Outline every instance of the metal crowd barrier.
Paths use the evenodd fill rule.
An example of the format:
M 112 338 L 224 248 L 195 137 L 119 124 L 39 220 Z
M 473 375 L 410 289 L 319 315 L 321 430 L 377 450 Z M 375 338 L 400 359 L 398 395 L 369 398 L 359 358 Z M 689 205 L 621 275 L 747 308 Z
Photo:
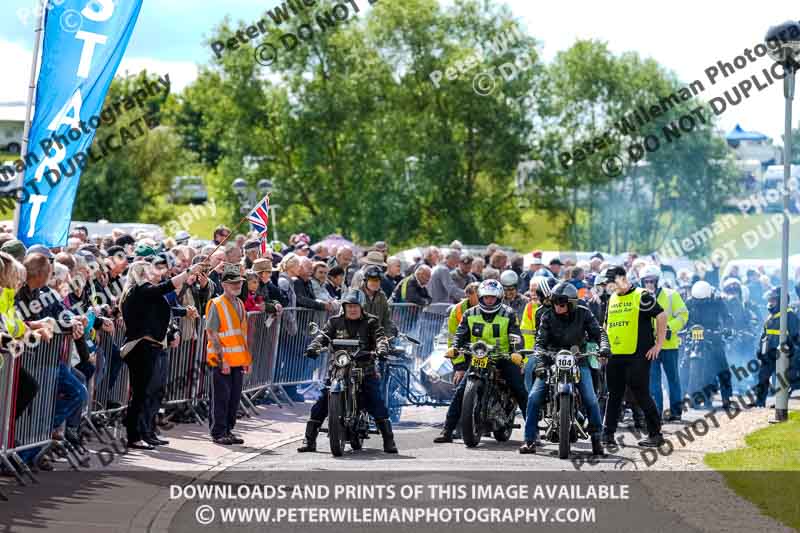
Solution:
M 200 327 L 204 329 L 204 321 L 197 319 L 181 318 L 181 333 L 192 333 L 185 338 L 182 334 L 178 346 L 169 348 L 167 353 L 168 363 L 167 377 L 162 405 L 183 405 L 192 402 L 193 386 L 199 372 L 197 366 L 203 363 L 198 357 L 199 352 L 205 353 L 205 346 L 201 346 L 197 340 L 202 338 Z
M 315 360 L 304 357 L 304 353 L 312 338 L 308 333 L 308 326 L 313 321 L 322 326 L 328 318 L 327 312 L 313 309 L 293 307 L 295 308 L 284 308 L 279 331 L 275 369 L 273 375 L 273 385 L 281 386 L 314 383 L 321 383 L 325 378 L 326 366 L 323 356 Z M 292 328 L 287 326 L 287 313 L 294 313 L 296 327 Z
M 250 373 L 245 375 L 243 381 L 243 389 L 248 403 L 252 404 L 260 395 L 265 393 L 280 405 L 280 401 L 275 395 L 272 389 L 274 372 L 277 359 L 277 350 L 281 319 L 263 312 L 250 312 L 248 316 L 248 336 L 247 341 L 253 360 Z
M 0 462 L 11 469 L 11 458 L 28 474 L 18 452 L 36 448 L 62 445 L 52 438 L 57 392 L 58 360 L 68 363 L 71 349 L 71 334 L 57 334 L 52 341 L 26 347 L 18 358 L 6 353 L 1 354 L 3 363 L 0 367 Z M 320 385 L 325 378 L 327 363 L 325 356 L 315 360 L 304 357 L 304 351 L 312 339 L 308 332 L 308 326 L 313 320 L 322 326 L 328 318 L 327 312 L 303 308 L 286 308 L 281 316 L 274 317 L 261 313 L 248 313 L 248 346 L 253 356 L 251 371 L 244 378 L 242 403 L 246 409 L 255 410 L 254 402 L 259 395 L 268 394 L 280 405 L 276 392 L 282 392 L 291 403 L 282 387 L 290 385 Z M 169 350 L 169 368 L 164 404 L 172 406 L 187 406 L 198 423 L 203 423 L 203 415 L 210 397 L 210 376 L 206 362 L 206 335 L 204 319 L 199 318 L 192 327 L 185 321 L 182 325 L 183 336 L 178 346 Z M 118 352 L 126 335 L 122 319 L 116 321 L 113 333 L 99 332 L 97 339 L 96 371 L 86 419 L 93 430 L 92 421 L 113 421 L 116 428 L 129 400 L 129 371 Z M 438 304 L 422 308 L 413 304 L 391 304 L 391 316 L 399 331 L 417 337 L 422 343 L 416 348 L 413 372 L 417 372 L 430 353 L 434 339 L 447 319 L 448 304 Z M 20 368 L 24 368 L 37 382 L 39 389 L 27 411 L 15 419 L 15 405 Z
M 125 407 L 129 398 L 129 376 L 127 366 L 118 354 L 125 335 L 125 328 L 123 319 L 115 320 L 113 333 L 100 331 L 97 338 L 96 369 L 94 379 L 94 395 L 90 404 L 90 414 L 111 414 L 121 412 Z
M 57 395 L 58 376 L 60 360 L 69 365 L 70 350 L 72 339 L 71 334 L 55 334 L 51 341 L 26 344 L 20 356 L 8 361 L 5 378 L 3 419 L 2 425 L 5 429 L 0 446 L 0 455 L 5 466 L 10 467 L 22 484 L 22 480 L 17 471 L 10 465 L 9 458 L 13 460 L 21 470 L 34 479 L 30 471 L 20 456 L 20 452 L 37 449 L 46 450 L 51 446 L 64 447 L 52 438 Z M 21 367 L 37 382 L 38 390 L 25 412 L 16 417 L 16 397 Z M 65 453 L 72 466 L 76 467 L 71 457 Z M 12 359 L 8 354 L 3 354 L 5 359 Z

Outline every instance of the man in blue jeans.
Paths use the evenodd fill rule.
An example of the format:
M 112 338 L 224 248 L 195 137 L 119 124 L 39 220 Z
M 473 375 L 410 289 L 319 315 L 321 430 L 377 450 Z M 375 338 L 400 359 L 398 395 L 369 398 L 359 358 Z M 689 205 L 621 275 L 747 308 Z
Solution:
M 677 334 L 687 323 L 689 316 L 688 310 L 678 291 L 665 287 L 658 287 L 661 274 L 661 267 L 654 265 L 648 265 L 643 268 L 640 274 L 642 287 L 656 297 L 656 301 L 665 311 L 667 315 L 667 335 L 666 340 L 658 358 L 651 361 L 650 374 L 650 392 L 655 402 L 659 415 L 664 414 L 665 421 L 672 422 L 680 422 L 682 412 L 682 391 L 679 377 L 678 364 L 680 339 Z M 670 407 L 669 414 L 664 413 L 663 407 L 662 368 L 667 379 Z
M 600 345 L 600 354 L 606 356 L 610 354 L 610 350 L 607 337 L 594 315 L 588 308 L 579 304 L 577 288 L 567 282 L 562 282 L 553 289 L 551 298 L 552 306 L 543 313 L 537 330 L 535 349 L 539 352 L 566 349 L 577 346 L 585 352 L 587 339 Z M 552 363 L 547 355 L 542 355 L 535 371 L 535 380 L 527 401 L 527 416 L 525 422 L 525 442 L 518 451 L 523 454 L 535 454 L 538 437 L 539 410 L 545 401 L 545 384 L 546 368 Z M 602 420 L 597 399 L 594 390 L 589 363 L 585 358 L 578 361 L 581 378 L 577 385 L 585 408 L 589 416 L 589 429 L 593 455 L 603 455 L 603 450 L 601 443 Z

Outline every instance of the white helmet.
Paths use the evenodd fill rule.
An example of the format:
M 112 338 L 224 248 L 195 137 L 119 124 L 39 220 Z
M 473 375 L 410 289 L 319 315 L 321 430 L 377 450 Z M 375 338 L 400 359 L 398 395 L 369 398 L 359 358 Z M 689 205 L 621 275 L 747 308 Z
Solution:
M 500 277 L 500 282 L 503 287 L 511 287 L 516 288 L 518 284 L 519 279 L 517 274 L 512 270 L 505 270 Z
M 478 290 L 479 307 L 482 312 L 490 314 L 496 312 L 501 307 L 503 295 L 504 295 L 502 286 L 497 280 L 489 279 L 480 283 Z M 484 296 L 494 296 L 496 299 L 494 304 L 490 305 L 484 303 Z
M 691 292 L 691 297 L 694 299 L 706 299 L 711 297 L 713 293 L 713 288 L 709 282 L 702 280 L 696 282 L 692 285 Z
M 656 265 L 652 264 L 648 264 L 641 269 L 639 273 L 639 278 L 642 279 L 654 277 L 660 280 L 661 274 L 661 269 Z

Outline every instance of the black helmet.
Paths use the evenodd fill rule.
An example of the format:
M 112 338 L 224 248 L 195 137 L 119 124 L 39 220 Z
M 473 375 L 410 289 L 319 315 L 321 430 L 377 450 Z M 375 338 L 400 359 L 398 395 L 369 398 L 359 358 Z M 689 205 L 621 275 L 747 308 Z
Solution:
M 381 279 L 383 273 L 381 268 L 376 265 L 368 266 L 364 272 L 364 279 L 376 278 Z
M 614 265 L 609 267 L 605 270 L 606 276 L 606 282 L 615 282 L 618 276 L 627 276 L 627 273 L 624 267 L 619 265 Z
M 578 292 L 575 286 L 568 282 L 560 282 L 552 291 L 551 301 L 555 304 L 563 305 L 566 304 L 572 304 L 573 307 L 578 299 Z
M 348 289 L 341 299 L 342 306 L 349 304 L 355 304 L 363 307 L 364 303 L 364 299 L 363 294 L 361 291 L 354 289 Z

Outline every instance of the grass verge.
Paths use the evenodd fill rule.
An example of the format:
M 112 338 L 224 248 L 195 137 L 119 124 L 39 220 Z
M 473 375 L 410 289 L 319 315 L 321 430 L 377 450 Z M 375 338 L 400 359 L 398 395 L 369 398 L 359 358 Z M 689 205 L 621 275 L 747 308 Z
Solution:
M 773 425 L 750 434 L 745 437 L 746 447 L 725 452 L 707 454 L 704 459 L 705 463 L 721 473 L 730 487 L 740 496 L 750 501 L 764 513 L 790 527 L 800 530 L 800 412 L 791 412 L 787 423 Z

